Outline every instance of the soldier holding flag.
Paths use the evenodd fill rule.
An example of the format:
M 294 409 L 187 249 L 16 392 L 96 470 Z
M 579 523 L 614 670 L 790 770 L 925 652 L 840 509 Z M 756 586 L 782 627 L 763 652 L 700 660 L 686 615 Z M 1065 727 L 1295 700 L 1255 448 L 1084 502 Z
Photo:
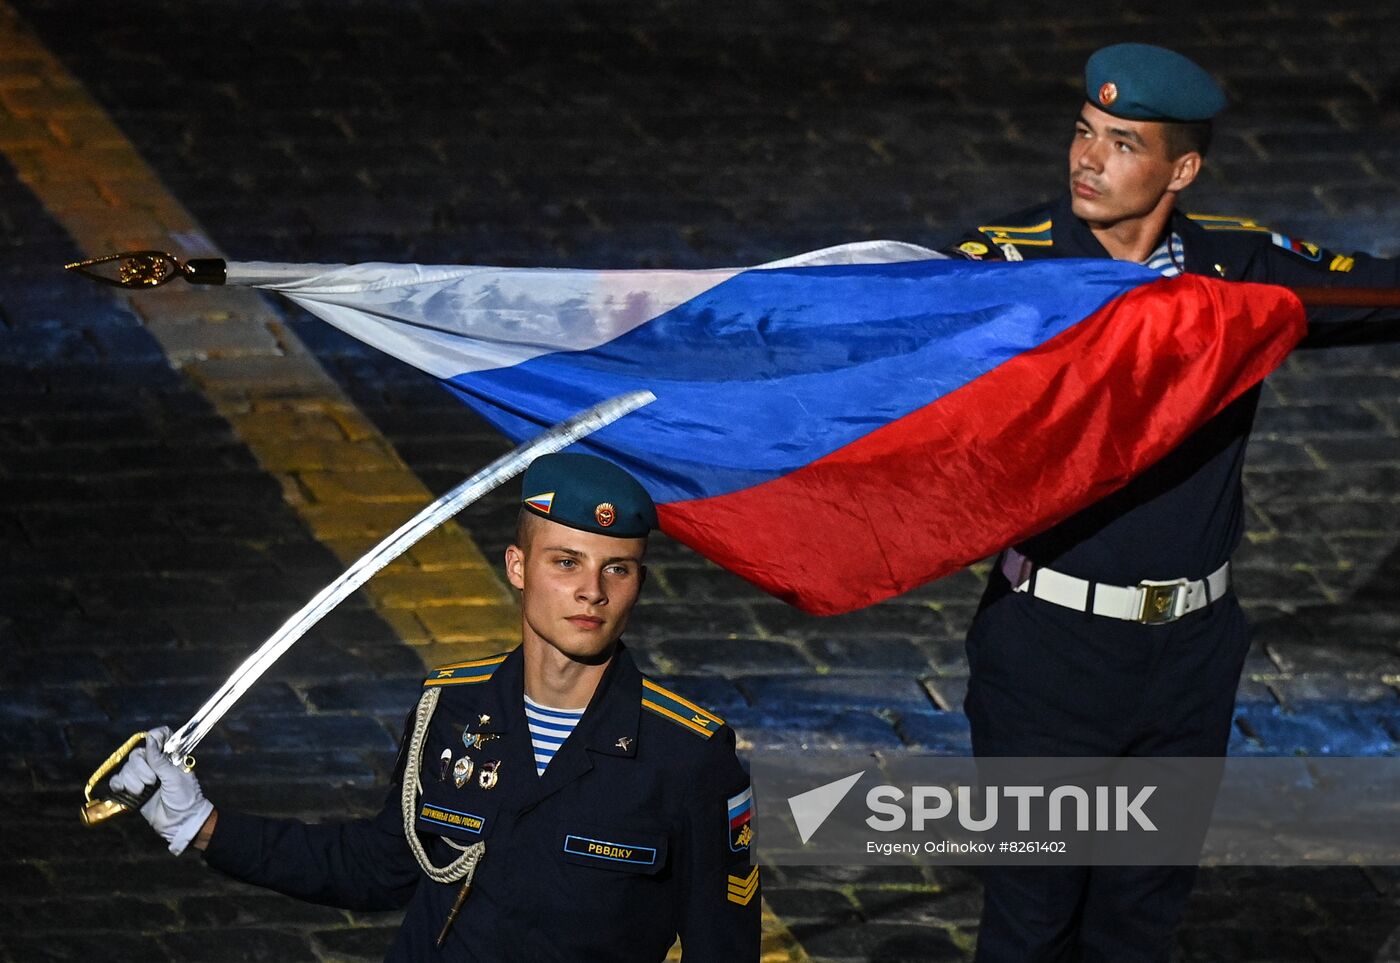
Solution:
M 1236 691 L 1249 642 L 1248 623 L 1230 587 L 1230 557 L 1245 530 L 1242 476 L 1245 449 L 1259 399 L 1256 385 L 1124 488 L 1000 554 L 966 641 L 971 679 L 966 702 L 975 754 L 985 756 L 1222 756 L 1226 752 Z M 1169 277 L 1184 273 L 1302 287 L 1395 287 L 1400 284 L 1400 262 L 1338 253 L 1282 235 L 1245 218 L 1182 213 L 1176 200 L 1199 176 L 1210 141 L 1212 118 L 1227 105 L 1223 92 L 1205 70 L 1177 52 L 1142 44 L 1120 44 L 1099 50 L 1086 62 L 1085 93 L 1069 150 L 1069 194 L 1048 204 L 996 219 L 968 233 L 947 252 L 975 260 L 1106 258 L 1139 262 Z M 1166 960 L 1194 878 L 1190 867 L 990 867 L 984 874 L 985 896 L 977 959 L 986 963 L 1080 960 L 1125 963 Z M 1350 337 L 1369 322 L 1400 320 L 1400 309 L 1310 309 L 1308 339 L 1315 344 Z

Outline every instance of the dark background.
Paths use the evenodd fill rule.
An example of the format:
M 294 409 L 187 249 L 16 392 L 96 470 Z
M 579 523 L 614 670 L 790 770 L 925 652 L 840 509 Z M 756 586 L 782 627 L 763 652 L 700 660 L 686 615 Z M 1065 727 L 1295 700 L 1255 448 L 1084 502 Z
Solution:
M 634 267 L 750 264 L 844 241 L 885 237 L 932 245 L 1061 190 L 1084 57 L 1104 43 L 1133 40 L 1173 45 L 1219 76 L 1232 101 L 1188 209 L 1251 216 L 1290 235 L 1349 250 L 1399 253 L 1400 13 L 1358 4 L 1180 2 L 1134 7 L 1029 3 L 107 3 L 23 1 L 10 4 L 97 99 L 223 250 L 235 259 Z M 225 671 L 338 569 L 194 386 L 172 370 L 127 305 L 53 270 L 79 251 L 8 165 L 0 164 L 0 752 L 0 957 L 9 960 L 377 959 L 394 919 L 313 908 L 214 879 L 194 858 L 171 859 L 137 821 L 95 833 L 75 828 L 82 779 L 133 728 L 183 714 Z M 1400 610 L 1394 590 L 1400 534 L 1400 351 L 1375 347 L 1297 354 L 1269 380 L 1249 465 L 1251 532 L 1238 558 L 1239 588 L 1258 626 L 1231 745 L 1238 753 L 1394 754 L 1399 736 Z M 730 719 L 748 744 L 966 751 L 961 638 L 980 588 L 980 567 L 853 616 L 817 621 L 770 600 L 664 543 L 633 643 L 646 668 Z M 289 657 L 206 744 L 205 780 L 221 804 L 328 818 L 371 808 L 420 665 L 363 603 L 351 603 Z M 1392 868 L 1288 870 L 1206 869 L 1180 939 L 1183 960 L 1362 961 L 1399 958 L 1400 876 Z M 965 960 L 975 937 L 978 886 L 966 871 L 836 869 L 768 872 L 765 898 L 813 958 Z M 292 324 L 431 489 L 444 490 L 504 447 L 426 379 L 295 315 Z M 471 510 L 464 522 L 492 559 L 510 536 L 511 501 L 505 493 Z M 24 88 L 26 66 L 0 53 L 0 102 Z

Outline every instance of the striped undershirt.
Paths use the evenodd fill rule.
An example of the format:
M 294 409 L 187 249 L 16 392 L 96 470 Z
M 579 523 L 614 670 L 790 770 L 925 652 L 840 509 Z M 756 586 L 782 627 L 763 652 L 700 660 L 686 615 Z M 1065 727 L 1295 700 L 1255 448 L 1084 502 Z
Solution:
M 1184 260 L 1182 242 L 1178 234 L 1174 232 L 1162 242 L 1142 264 L 1166 277 L 1173 277 L 1181 275 L 1180 265 Z
M 584 715 L 585 709 L 558 709 L 539 704 L 526 695 L 524 699 L 526 716 L 531 737 L 538 774 L 542 776 L 560 747 Z

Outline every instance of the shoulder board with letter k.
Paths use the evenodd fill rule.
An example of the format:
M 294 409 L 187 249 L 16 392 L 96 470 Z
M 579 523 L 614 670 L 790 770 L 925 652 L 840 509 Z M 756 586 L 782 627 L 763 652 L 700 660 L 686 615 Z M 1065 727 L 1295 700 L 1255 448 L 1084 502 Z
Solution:
M 712 736 L 725 723 L 719 717 L 651 681 L 643 678 L 642 703 L 644 708 L 706 738 Z

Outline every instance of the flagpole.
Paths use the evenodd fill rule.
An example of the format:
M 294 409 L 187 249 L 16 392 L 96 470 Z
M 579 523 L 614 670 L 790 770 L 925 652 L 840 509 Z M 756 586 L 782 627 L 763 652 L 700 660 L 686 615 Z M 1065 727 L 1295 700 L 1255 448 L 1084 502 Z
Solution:
M 184 260 L 166 252 L 146 250 L 118 253 L 66 264 L 65 268 L 100 282 L 129 289 L 138 289 L 161 286 L 179 277 L 192 284 L 221 285 L 227 283 L 230 270 L 237 276 L 240 262 L 231 263 L 219 258 L 200 258 Z M 1292 291 L 1306 307 L 1400 307 L 1400 288 L 1374 288 L 1280 285 Z M 243 285 L 249 282 L 240 277 L 233 283 Z

